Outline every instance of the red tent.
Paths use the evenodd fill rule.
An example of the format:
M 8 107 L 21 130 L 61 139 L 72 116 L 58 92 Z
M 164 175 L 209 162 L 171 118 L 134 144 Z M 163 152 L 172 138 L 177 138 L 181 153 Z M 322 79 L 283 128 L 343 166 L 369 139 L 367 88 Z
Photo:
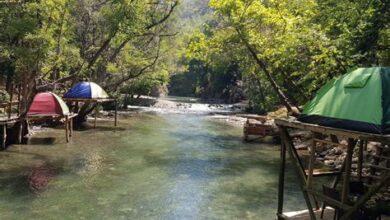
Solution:
M 69 110 L 67 106 L 61 98 L 53 93 L 49 92 L 45 92 L 43 93 L 39 93 L 35 96 L 32 104 L 27 114 L 27 115 L 32 116 L 63 116 L 69 114 Z

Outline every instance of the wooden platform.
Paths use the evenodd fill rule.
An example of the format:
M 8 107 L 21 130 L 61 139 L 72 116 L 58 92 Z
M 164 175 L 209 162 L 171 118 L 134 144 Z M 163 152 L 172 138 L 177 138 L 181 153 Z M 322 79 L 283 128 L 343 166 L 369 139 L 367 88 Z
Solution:
M 358 181 L 362 181 L 362 173 L 364 157 L 365 146 L 369 141 L 380 142 L 382 146 L 390 145 L 390 136 L 353 131 L 304 123 L 294 120 L 276 119 L 275 124 L 279 127 L 282 141 L 281 146 L 281 160 L 279 176 L 278 213 L 279 219 L 296 219 L 287 217 L 283 211 L 284 192 L 285 182 L 286 153 L 288 152 L 291 164 L 295 169 L 301 190 L 307 206 L 307 219 L 318 219 L 317 215 L 313 210 L 314 207 L 319 207 L 318 204 L 323 201 L 332 206 L 344 211 L 340 217 L 341 220 L 350 220 L 352 215 L 362 209 L 368 200 L 374 195 L 387 187 L 390 183 L 390 173 L 386 171 L 378 174 L 376 181 L 360 194 L 356 201 L 351 202 L 350 197 L 350 185 L 352 177 L 352 161 L 355 147 L 358 153 L 357 170 Z M 345 148 L 346 154 L 339 173 L 329 173 L 331 175 L 336 174 L 330 182 L 325 185 L 339 194 L 332 194 L 325 190 L 321 191 L 317 188 L 313 187 L 316 176 L 327 173 L 316 172 L 315 166 L 316 154 L 316 148 L 324 144 Z M 289 133 L 295 129 L 305 130 L 312 133 L 312 141 L 308 166 L 303 164 L 292 137 Z M 379 210 L 375 213 L 370 213 L 373 215 L 387 212 Z M 340 140 L 346 140 L 347 144 L 340 142 Z M 337 185 L 340 185 L 337 190 Z M 331 140 L 325 140 L 327 138 Z
M 303 210 L 299 211 L 296 211 L 283 213 L 284 216 L 278 219 L 293 220 L 310 220 L 310 218 L 308 210 Z M 334 214 L 334 209 L 330 208 L 326 208 L 324 212 L 323 220 L 333 220 Z M 315 214 L 317 219 L 320 219 L 320 216 L 321 210 L 318 210 L 314 212 Z M 390 220 L 390 216 L 381 216 L 381 220 Z
M 74 113 L 71 114 L 63 116 L 59 115 L 28 115 L 27 118 L 28 121 L 33 121 L 52 120 L 58 120 L 62 122 L 65 126 L 64 125 L 65 130 L 66 142 L 69 142 L 70 139 L 73 135 L 73 118 L 74 118 L 78 115 Z
M 15 125 L 15 123 L 20 122 L 22 119 L 19 117 L 3 116 L 5 117 L 0 117 L 0 125 L 2 129 L 1 138 L 1 148 L 4 149 L 6 148 L 7 130 L 8 127 L 11 126 Z M 18 138 L 18 143 L 21 143 L 22 135 L 22 123 L 20 123 Z
M 310 218 L 308 210 L 303 210 L 299 211 L 295 211 L 283 213 L 283 216 L 279 216 L 279 219 L 286 220 L 310 220 Z M 330 208 L 326 208 L 324 212 L 323 220 L 332 220 L 334 216 L 334 209 Z M 320 216 L 321 210 L 318 210 L 314 212 L 316 216 L 317 219 L 320 219 Z
M 244 139 L 246 141 L 248 141 L 250 135 L 264 137 L 269 136 L 273 136 L 275 135 L 275 131 L 273 126 L 271 125 L 265 124 L 267 120 L 266 116 L 254 115 L 240 115 L 240 117 L 244 117 L 247 118 L 246 122 L 243 129 Z

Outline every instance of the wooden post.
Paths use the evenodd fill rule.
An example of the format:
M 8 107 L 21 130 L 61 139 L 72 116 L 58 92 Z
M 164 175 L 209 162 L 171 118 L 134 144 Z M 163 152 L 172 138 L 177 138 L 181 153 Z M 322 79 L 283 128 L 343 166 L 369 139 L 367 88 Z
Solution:
M 7 131 L 7 126 L 5 122 L 2 127 L 3 127 L 2 136 L 2 148 L 3 150 L 6 149 L 6 143 L 7 133 L 6 129 Z
M 96 128 L 97 119 L 98 109 L 98 103 L 96 103 L 95 109 L 94 124 L 94 128 Z
M 346 204 L 348 200 L 349 188 L 350 179 L 351 173 L 351 168 L 352 162 L 353 150 L 356 144 L 356 140 L 349 138 L 348 141 L 347 155 L 346 156 L 344 176 L 342 191 L 341 200 L 343 204 Z
M 18 136 L 17 143 L 20 144 L 22 143 L 23 129 L 23 121 L 21 118 L 19 121 L 18 134 Z
M 66 115 L 65 118 L 65 130 L 66 138 L 66 142 L 69 142 L 69 118 L 68 117 L 70 116 Z
M 118 103 L 116 99 L 115 100 L 115 120 L 114 125 L 116 128 L 117 124 L 117 117 L 118 107 Z
M 284 186 L 285 172 L 286 154 L 286 148 L 284 144 L 285 143 L 281 143 L 280 159 L 281 161 L 279 174 L 279 178 L 278 197 L 278 213 L 277 211 L 278 216 L 283 214 L 284 195 Z
M 316 220 L 315 213 L 314 215 L 313 209 L 308 192 L 305 188 L 306 182 L 306 175 L 301 162 L 291 139 L 291 138 L 288 133 L 287 128 L 283 126 L 278 126 L 281 130 L 281 135 L 283 143 L 286 147 L 288 150 L 290 158 L 297 173 L 299 184 L 301 188 L 310 216 L 311 220 Z
M 309 165 L 307 181 L 306 187 L 310 189 L 312 184 L 313 173 L 315 160 L 315 156 L 316 144 L 317 144 L 315 140 L 313 138 L 312 142 L 312 146 L 310 154 Z
M 73 135 L 73 117 L 70 117 L 69 120 L 69 136 L 72 137 Z
M 375 185 L 370 188 L 369 191 L 359 198 L 359 199 L 355 204 L 354 202 L 354 206 L 345 213 L 346 214 L 342 216 L 341 220 L 345 220 L 349 219 L 351 215 L 363 205 L 375 194 L 382 188 L 389 185 L 390 183 L 390 174 L 386 174 L 388 175 L 383 176 L 379 182 Z
M 360 139 L 359 148 L 359 153 L 358 157 L 357 172 L 358 180 L 360 181 L 362 180 L 362 176 L 363 160 L 363 153 L 365 141 L 361 140 Z

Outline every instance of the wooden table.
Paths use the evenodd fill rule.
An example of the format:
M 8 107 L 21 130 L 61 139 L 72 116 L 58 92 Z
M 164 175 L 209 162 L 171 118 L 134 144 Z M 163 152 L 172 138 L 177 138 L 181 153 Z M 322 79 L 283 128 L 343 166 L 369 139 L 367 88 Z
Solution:
M 78 115 L 74 113 L 70 113 L 72 114 L 64 115 L 65 116 L 57 115 L 28 115 L 27 118 L 28 121 L 35 121 L 48 120 L 52 120 L 57 119 L 64 123 L 65 127 L 65 132 L 66 140 L 68 143 L 73 134 L 73 118 L 74 118 Z
M 1 148 L 4 149 L 6 148 L 7 130 L 8 125 L 13 125 L 18 122 L 20 122 L 23 120 L 19 117 L 9 117 L 11 118 L 5 117 L 0 117 L 0 125 L 2 128 L 2 137 Z M 21 122 L 18 131 L 18 143 L 21 143 L 22 129 L 22 124 Z

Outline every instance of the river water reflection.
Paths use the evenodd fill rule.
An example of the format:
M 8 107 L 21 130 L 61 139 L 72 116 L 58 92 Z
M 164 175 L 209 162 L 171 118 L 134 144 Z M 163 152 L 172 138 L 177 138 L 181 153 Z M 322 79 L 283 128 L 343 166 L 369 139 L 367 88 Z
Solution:
M 65 144 L 63 130 L 52 129 L 35 135 L 30 145 L 15 145 L 0 153 L 0 207 L 1 219 L 274 219 L 277 205 L 277 189 L 279 158 L 279 146 L 255 143 L 246 144 L 242 142 L 242 130 L 214 120 L 205 115 L 187 114 L 163 114 L 143 113 L 136 116 L 121 117 L 118 128 L 112 128 L 112 122 L 98 122 L 98 128 L 75 132 L 73 139 L 69 144 Z M 304 209 L 304 204 L 292 170 L 287 175 L 287 185 L 286 210 Z

